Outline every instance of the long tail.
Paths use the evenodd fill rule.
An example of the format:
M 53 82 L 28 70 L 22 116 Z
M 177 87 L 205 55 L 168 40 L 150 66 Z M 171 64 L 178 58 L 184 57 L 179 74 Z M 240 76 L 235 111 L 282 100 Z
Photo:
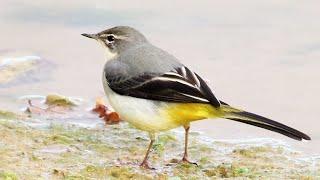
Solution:
M 252 113 L 237 109 L 230 106 L 225 103 L 221 106 L 221 109 L 224 113 L 224 118 L 248 124 L 262 128 L 277 132 L 284 135 L 294 139 L 302 141 L 300 140 L 304 139 L 307 140 L 311 140 L 311 138 L 307 135 L 297 130 L 280 123 L 262 116 Z

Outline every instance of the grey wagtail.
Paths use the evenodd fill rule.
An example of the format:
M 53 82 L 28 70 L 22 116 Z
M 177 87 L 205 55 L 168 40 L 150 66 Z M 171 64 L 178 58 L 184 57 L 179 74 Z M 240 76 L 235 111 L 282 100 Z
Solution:
M 155 140 L 156 133 L 168 130 L 182 126 L 185 130 L 185 148 L 182 162 L 186 162 L 191 163 L 188 159 L 188 134 L 191 122 L 209 118 L 223 118 L 248 124 L 267 129 L 284 135 L 297 140 L 310 140 L 309 136 L 297 130 L 280 123 L 259 115 L 233 107 L 222 101 L 217 99 L 204 80 L 197 74 L 181 63 L 175 57 L 163 50 L 149 43 L 143 34 L 133 28 L 125 26 L 118 26 L 103 31 L 96 34 L 82 34 L 83 36 L 97 40 L 103 47 L 106 53 L 106 57 L 107 61 L 104 67 L 103 74 L 103 83 L 105 92 L 112 106 L 123 120 L 127 121 L 135 127 L 148 133 L 151 140 L 145 156 L 140 166 L 149 168 L 148 161 L 149 152 Z

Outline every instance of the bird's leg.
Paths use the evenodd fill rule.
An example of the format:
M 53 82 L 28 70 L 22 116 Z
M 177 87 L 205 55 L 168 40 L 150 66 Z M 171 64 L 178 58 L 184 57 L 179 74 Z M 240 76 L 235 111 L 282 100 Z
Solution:
M 151 140 L 148 148 L 144 158 L 141 164 L 140 163 L 140 167 L 142 167 L 148 169 L 153 169 L 155 168 L 151 168 L 148 163 L 148 160 L 149 154 L 151 150 L 153 144 L 155 140 L 155 135 L 153 134 L 149 134 L 150 138 L 150 140 Z
M 186 124 L 188 125 L 184 125 L 185 133 L 185 143 L 184 154 L 182 160 L 184 162 L 189 162 L 188 157 L 188 137 L 190 126 L 190 124 Z
M 188 138 L 190 126 L 190 124 L 186 124 L 188 125 L 184 125 L 185 133 L 185 143 L 184 154 L 182 160 L 182 162 L 187 163 L 193 164 L 197 165 L 197 163 L 194 163 L 188 160 Z

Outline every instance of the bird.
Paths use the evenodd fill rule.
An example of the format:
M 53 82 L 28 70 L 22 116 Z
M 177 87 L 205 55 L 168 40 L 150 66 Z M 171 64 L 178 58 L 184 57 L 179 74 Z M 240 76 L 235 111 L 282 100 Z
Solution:
M 116 26 L 94 34 L 90 34 L 84 33 L 80 35 L 93 39 L 101 44 L 105 52 L 106 62 L 103 71 L 102 80 L 105 93 L 111 105 L 120 116 L 122 120 L 126 121 L 137 129 L 148 132 L 150 140 L 146 153 L 140 166 L 147 169 L 152 169 L 148 162 L 149 154 L 156 139 L 156 135 L 160 132 L 180 127 L 183 127 L 185 132 L 184 147 L 184 152 L 181 162 L 186 163 L 194 163 L 189 160 L 188 151 L 188 137 L 191 123 L 195 121 L 206 119 L 222 118 L 239 122 L 255 126 L 276 132 L 284 135 L 296 140 L 312 140 L 309 136 L 302 132 L 283 124 L 257 114 L 234 107 L 219 99 L 218 99 L 204 79 L 188 67 L 184 65 L 174 56 L 162 49 L 150 43 L 148 39 L 140 32 L 134 28 L 127 26 Z

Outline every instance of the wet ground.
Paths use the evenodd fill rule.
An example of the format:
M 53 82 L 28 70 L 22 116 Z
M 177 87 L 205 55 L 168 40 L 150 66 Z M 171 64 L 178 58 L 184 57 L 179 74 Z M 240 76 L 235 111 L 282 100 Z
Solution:
M 320 177 L 320 157 L 311 157 L 303 153 L 295 151 L 285 142 L 273 139 L 256 139 L 227 141 L 223 140 L 213 140 L 198 132 L 191 132 L 190 137 L 189 157 L 192 161 L 197 162 L 197 165 L 181 163 L 183 148 L 183 132 L 178 130 L 163 133 L 159 135 L 154 145 L 150 158 L 150 163 L 156 170 L 146 170 L 139 167 L 149 141 L 147 135 L 123 122 L 116 125 L 105 125 L 102 121 L 87 113 L 83 113 L 79 116 L 52 118 L 37 117 L 27 118 L 18 118 L 11 116 L 2 116 L 0 122 L 0 133 L 1 137 L 0 150 L 1 161 L 0 178 L 9 179 L 101 179 L 109 178 L 114 179 L 120 178 L 125 179 L 185 179 L 238 178 L 293 179 L 316 179 Z M 84 119 L 90 120 L 90 124 L 85 123 Z
M 151 42 L 175 55 L 183 62 L 210 82 L 210 87 L 215 90 L 217 96 L 228 103 L 269 117 L 296 128 L 311 136 L 312 142 L 297 142 L 277 134 L 238 123 L 221 120 L 209 120 L 197 122 L 192 125 L 192 131 L 200 131 L 214 142 L 218 140 L 231 145 L 226 147 L 234 149 L 244 143 L 252 142 L 247 148 L 265 142 L 290 148 L 284 152 L 289 153 L 292 149 L 302 153 L 292 159 L 299 164 L 301 158 L 310 164 L 301 169 L 299 175 L 313 176 L 313 165 L 319 162 L 320 138 L 318 115 L 320 84 L 319 86 L 320 47 L 319 3 L 315 1 L 303 2 L 288 2 L 268 1 L 264 2 L 246 1 L 228 3 L 205 1 L 196 4 L 183 1 L 163 1 L 156 4 L 145 0 L 135 4 L 123 1 L 77 1 L 77 3 L 28 2 L 0 1 L 0 40 L 0 110 L 19 112 L 27 105 L 21 97 L 27 95 L 45 96 L 50 93 L 58 93 L 77 98 L 83 99 L 82 105 L 84 109 L 94 106 L 95 97 L 104 96 L 101 80 L 101 73 L 104 62 L 103 52 L 95 42 L 83 38 L 80 34 L 86 32 L 96 32 L 117 25 L 130 25 L 142 31 Z M 52 135 L 48 129 L 34 129 L 24 125 L 20 128 L 37 133 L 44 133 L 46 137 Z M 84 119 L 80 124 L 96 126 L 94 121 L 101 122 L 96 119 Z M 46 148 L 40 143 L 32 142 L 32 137 L 25 136 L 27 139 L 41 148 Z M 289 172 L 299 170 L 300 164 L 293 168 L 287 168 Z M 14 141 L 13 146 L 22 146 L 24 142 Z M 214 149 L 213 154 L 230 157 L 230 154 L 220 154 Z M 292 160 L 284 160 L 282 165 L 291 164 Z M 9 68 L 8 62 L 20 63 Z M 13 123 L 12 134 L 16 134 L 16 125 Z M 270 152 L 275 156 L 278 152 L 271 148 Z M 221 165 L 212 159 L 214 167 Z M 28 168 L 27 164 L 21 164 L 20 168 Z M 70 171 L 71 173 L 80 172 L 80 169 Z M 80 121 L 70 118 L 65 121 Z M 9 71 L 17 72 L 17 77 Z M 12 172 L 21 177 L 20 172 Z M 105 131 L 100 128 L 98 134 Z M 284 170 L 279 173 L 289 174 Z M 100 164 L 99 168 L 107 168 Z M 52 169 L 45 171 L 50 174 Z

